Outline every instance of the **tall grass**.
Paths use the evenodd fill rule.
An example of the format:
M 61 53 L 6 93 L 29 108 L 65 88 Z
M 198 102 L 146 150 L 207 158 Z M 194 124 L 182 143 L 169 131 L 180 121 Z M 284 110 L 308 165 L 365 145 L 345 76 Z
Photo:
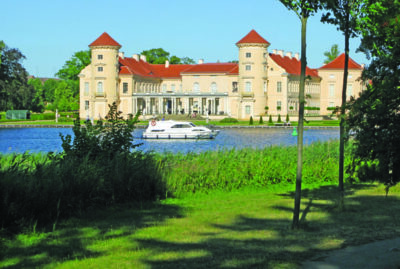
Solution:
M 185 154 L 170 154 L 158 155 L 159 161 L 164 163 L 163 174 L 164 179 L 167 185 L 168 191 L 175 195 L 180 195 L 189 192 L 206 192 L 210 190 L 227 190 L 238 189 L 245 186 L 261 187 L 273 184 L 294 182 L 296 174 L 296 146 L 287 147 L 283 146 L 272 146 L 262 149 L 253 149 L 249 148 L 238 150 L 234 149 L 230 150 L 210 151 L 197 154 L 193 153 Z M 331 182 L 337 179 L 338 165 L 338 144 L 336 140 L 323 143 L 315 143 L 305 148 L 303 175 L 303 182 L 308 183 L 316 183 Z
M 94 207 L 105 206 L 112 204 L 139 201 L 153 200 L 165 193 L 158 169 L 151 155 L 138 152 L 128 154 L 118 154 L 106 164 L 101 160 L 90 160 L 86 158 L 67 158 L 62 154 L 26 154 L 0 155 L 0 227 L 12 227 L 17 228 L 35 225 L 45 225 L 55 223 L 61 218 L 66 218 Z
M 288 184 L 295 181 L 296 171 L 296 146 L 273 146 L 262 149 L 250 149 L 210 151 L 201 153 L 175 154 L 169 153 L 159 154 L 136 151 L 118 154 L 109 159 L 84 157 L 80 158 L 70 157 L 64 154 L 24 154 L 0 155 L 0 227 L 24 227 L 28 226 L 54 224 L 61 218 L 65 218 L 96 207 L 129 202 L 153 200 L 167 196 L 180 196 L 190 193 L 199 192 L 206 193 L 213 190 L 228 191 L 245 187 L 259 188 L 274 184 Z M 338 145 L 337 140 L 321 143 L 315 143 L 305 147 L 303 173 L 303 182 L 311 185 L 337 181 Z

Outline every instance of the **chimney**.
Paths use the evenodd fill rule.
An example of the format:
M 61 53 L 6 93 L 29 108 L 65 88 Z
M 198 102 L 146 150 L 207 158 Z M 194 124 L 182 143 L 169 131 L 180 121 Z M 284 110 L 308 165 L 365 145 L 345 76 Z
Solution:
M 198 64 L 203 64 L 204 63 L 204 59 L 199 59 L 198 62 Z
M 277 50 L 275 49 L 273 49 L 272 52 L 273 54 L 277 54 Z
M 361 68 L 364 69 L 365 68 L 365 64 L 361 64 Z
M 123 59 L 124 59 L 124 52 L 119 52 L 118 55 L 120 57 Z
M 291 60 L 292 56 L 292 52 L 286 52 L 286 56 L 290 58 Z
M 140 60 L 144 61 L 145 63 L 146 61 L 146 56 L 144 55 L 140 55 Z
M 294 58 L 297 58 L 295 59 L 300 60 L 300 57 L 298 52 L 294 54 Z
M 169 61 L 167 59 L 165 63 L 165 68 L 169 68 Z
M 139 61 L 139 55 L 137 54 L 133 54 L 132 57 L 134 59 L 137 61 Z
M 283 50 L 279 50 L 277 51 L 279 55 L 283 57 L 284 51 Z

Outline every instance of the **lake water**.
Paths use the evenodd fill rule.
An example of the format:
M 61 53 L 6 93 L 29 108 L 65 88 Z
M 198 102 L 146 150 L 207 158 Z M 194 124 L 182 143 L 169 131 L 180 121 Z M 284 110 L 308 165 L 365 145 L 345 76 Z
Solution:
M 141 135 L 144 130 L 140 129 L 135 130 L 134 135 L 134 143 L 144 143 L 138 149 L 145 151 L 151 151 L 162 152 L 166 151 L 173 152 L 198 152 L 210 150 L 252 147 L 255 148 L 261 148 L 272 145 L 296 145 L 297 141 L 297 137 L 292 136 L 292 128 L 234 128 L 230 129 L 221 129 L 220 133 L 214 140 L 147 140 L 141 139 Z M 62 151 L 60 133 L 64 135 L 69 134 L 73 136 L 72 128 L 0 128 L 0 153 L 25 152 L 25 151 L 36 152 Z M 329 129 L 309 129 L 304 131 L 304 143 L 309 144 L 316 141 L 325 141 L 339 138 L 339 128 L 331 128 Z

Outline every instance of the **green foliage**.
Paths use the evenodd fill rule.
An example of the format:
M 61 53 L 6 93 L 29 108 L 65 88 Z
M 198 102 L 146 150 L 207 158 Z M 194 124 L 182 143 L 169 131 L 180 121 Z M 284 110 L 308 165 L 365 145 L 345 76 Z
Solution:
M 282 122 L 281 117 L 281 115 L 279 113 L 278 116 L 277 122 L 280 123 Z
M 327 58 L 324 60 L 324 64 L 330 63 L 330 62 L 334 60 L 338 57 L 340 53 L 338 44 L 334 44 L 329 51 L 324 52 L 324 56 Z
M 220 119 L 220 123 L 238 123 L 238 120 L 236 118 L 232 118 L 228 117 L 226 118 L 225 118 L 221 120 Z
M 320 108 L 318 107 L 313 107 L 305 106 L 304 109 L 307 110 L 320 110 Z
M 22 65 L 21 62 L 25 57 L 17 48 L 10 48 L 3 43 L 2 42 L 0 70 L 0 110 L 4 111 L 9 110 L 25 109 L 35 111 L 40 111 L 40 104 L 34 103 L 38 101 L 35 97 L 35 92 L 33 87 L 28 84 L 28 73 Z
M 88 121 L 85 128 L 81 128 L 79 121 L 75 122 L 74 128 L 75 140 L 71 142 L 71 136 L 62 137 L 64 153 L 50 153 L 43 155 L 32 155 L 28 154 L 0 156 L 0 196 L 5 198 L 0 200 L 0 227 L 17 228 L 37 224 L 42 225 L 50 223 L 57 223 L 58 219 L 67 217 L 97 206 L 106 206 L 111 204 L 151 200 L 161 197 L 165 192 L 160 174 L 161 163 L 156 163 L 152 154 L 146 154 L 139 151 L 130 151 L 136 145 L 132 145 L 132 131 L 139 115 L 132 119 L 122 120 L 115 103 L 111 107 L 105 123 L 100 122 L 94 127 Z
M 289 114 L 287 114 L 286 117 L 286 122 L 290 122 Z
M 261 115 L 260 114 L 259 124 L 263 124 L 263 119 Z
M 254 117 L 250 116 L 249 125 L 253 125 L 253 118 Z
M 75 52 L 71 59 L 66 61 L 62 68 L 56 73 L 56 76 L 64 80 L 69 80 L 76 81 L 79 79 L 78 76 L 82 69 L 89 65 L 91 61 L 91 54 L 90 50 L 84 50 L 86 51 L 81 51 Z
M 153 48 L 155 49 L 146 50 L 142 51 L 141 54 L 146 56 L 146 61 L 153 64 L 165 64 L 166 61 L 169 61 L 171 65 L 172 64 L 195 64 L 195 62 L 193 59 L 186 57 L 180 58 L 176 56 L 170 56 L 170 53 L 161 48 Z
M 269 124 L 273 124 L 272 116 L 270 114 L 268 122 Z
M 354 158 L 351 170 L 363 180 L 378 180 L 386 184 L 388 188 L 400 182 L 400 142 L 399 138 L 400 122 L 400 83 L 399 79 L 400 75 L 400 23 L 400 1 L 367 1 L 363 8 L 363 16 L 360 21 L 360 29 L 362 33 L 362 39 L 360 50 L 373 57 L 371 63 L 364 71 L 362 76 L 365 81 L 371 80 L 372 82 L 357 100 L 352 100 L 350 105 L 349 120 L 349 128 L 354 131 Z M 370 175 L 362 171 L 373 171 Z
M 186 193 L 201 192 L 207 193 L 212 190 L 219 190 L 228 191 L 245 187 L 262 187 L 273 184 L 286 183 L 293 183 L 296 178 L 296 162 L 297 158 L 295 146 L 287 147 L 277 146 L 273 146 L 262 149 L 250 149 L 210 151 L 197 154 L 193 153 L 185 154 L 173 154 L 157 155 L 160 163 L 164 163 L 165 170 L 163 170 L 168 185 L 167 188 L 173 194 L 178 196 Z M 332 182 L 337 178 L 338 150 L 338 142 L 327 142 L 325 143 L 315 143 L 309 146 L 305 147 L 305 158 L 306 162 L 304 166 L 303 177 L 304 182 L 310 184 L 314 183 L 319 184 L 323 182 Z

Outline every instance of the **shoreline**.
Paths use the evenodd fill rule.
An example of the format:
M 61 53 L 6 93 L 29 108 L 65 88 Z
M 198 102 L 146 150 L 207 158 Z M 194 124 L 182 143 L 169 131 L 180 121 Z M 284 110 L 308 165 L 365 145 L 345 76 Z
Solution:
M 215 129 L 236 129 L 234 128 L 241 129 L 271 129 L 280 128 L 289 129 L 298 126 L 279 126 L 257 125 L 225 125 L 227 126 L 221 125 L 204 125 Z M 72 128 L 73 126 L 74 125 L 58 124 L 0 124 L 0 129 L 5 128 Z M 337 126 L 304 126 L 305 129 L 338 129 L 341 127 Z M 134 128 L 141 129 L 147 128 L 146 127 L 146 125 L 138 125 Z

